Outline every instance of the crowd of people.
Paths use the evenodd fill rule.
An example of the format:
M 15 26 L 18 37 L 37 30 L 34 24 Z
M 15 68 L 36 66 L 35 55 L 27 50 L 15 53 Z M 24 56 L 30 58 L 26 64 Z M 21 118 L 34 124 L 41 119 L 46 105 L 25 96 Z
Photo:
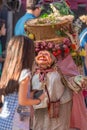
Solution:
M 52 53 L 45 49 L 39 51 L 36 56 L 35 50 L 34 41 L 27 37 L 25 31 L 24 27 L 24 23 L 28 20 L 38 18 L 42 10 L 42 4 L 44 3 L 39 0 L 27 0 L 26 12 L 17 22 L 14 29 L 14 35 L 9 41 L 7 45 L 5 59 L 3 56 L 1 39 L 0 42 L 0 130 L 87 130 L 87 112 L 82 92 L 83 90 L 87 89 L 87 86 L 84 78 L 81 82 L 82 91 L 75 93 L 69 86 L 68 88 L 68 83 L 65 77 L 69 77 L 68 78 L 71 83 L 72 76 L 73 77 L 80 75 L 76 66 L 71 56 L 69 54 L 66 58 L 67 63 L 65 68 L 64 59 L 59 63 L 56 58 Z M 0 37 L 6 35 L 6 31 L 5 22 L 3 19 L 0 19 Z M 80 40 L 82 46 L 84 44 L 86 50 L 87 50 L 86 43 L 87 35 L 85 32 L 80 35 Z M 73 71 L 75 72 L 70 71 L 70 75 L 67 75 L 64 70 L 68 68 L 69 66 L 68 60 L 74 68 Z M 86 67 L 87 61 L 85 57 L 84 69 Z M 2 66 L 4 61 L 4 68 Z M 85 74 L 87 77 L 86 73 Z

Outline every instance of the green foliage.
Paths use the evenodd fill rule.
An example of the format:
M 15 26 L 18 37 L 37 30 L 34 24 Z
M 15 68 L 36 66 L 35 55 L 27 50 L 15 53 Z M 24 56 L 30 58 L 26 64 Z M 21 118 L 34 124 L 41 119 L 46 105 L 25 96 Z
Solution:
M 49 14 L 45 13 L 40 16 L 41 18 L 45 18 L 49 16 L 47 15 Z
M 78 66 L 82 66 L 83 65 L 82 62 L 83 64 L 82 57 L 78 55 L 75 56 L 72 56 L 73 60 L 74 60 L 76 65 Z
M 58 9 L 61 15 L 67 15 L 71 14 L 74 15 L 72 11 L 71 10 L 64 1 L 60 3 L 58 2 L 54 2 L 53 4 L 56 8 L 57 9 Z
M 60 30 L 57 30 L 56 33 L 58 36 L 65 36 L 67 35 L 63 32 L 65 31 Z
M 74 15 L 74 14 L 71 10 L 69 6 L 67 5 L 65 1 L 61 1 L 63 2 L 54 2 L 52 3 L 54 6 L 59 12 L 61 16 L 68 15 Z M 53 11 L 50 5 L 51 4 L 47 4 L 43 6 L 43 9 L 40 17 L 43 18 L 47 18 L 48 16 L 49 15 L 53 13 Z

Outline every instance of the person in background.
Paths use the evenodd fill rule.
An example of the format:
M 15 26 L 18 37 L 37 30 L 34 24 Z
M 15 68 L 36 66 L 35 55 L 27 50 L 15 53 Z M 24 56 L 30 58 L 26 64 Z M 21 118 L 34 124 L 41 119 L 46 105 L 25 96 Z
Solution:
M 45 91 L 47 95 L 46 96 L 44 100 L 38 105 L 37 105 L 32 106 L 34 107 L 33 130 L 69 130 L 70 117 L 71 113 L 72 103 L 72 93 L 70 89 L 65 87 L 62 81 L 62 77 L 59 71 L 58 70 L 57 66 L 56 59 L 51 52 L 50 52 L 46 50 L 43 50 L 39 51 L 35 58 L 35 63 L 33 71 L 32 82 L 32 89 L 35 90 L 41 90 Z
M 17 22 L 14 29 L 14 35 L 26 35 L 24 27 L 25 22 L 30 19 L 30 20 L 35 18 L 39 16 L 41 12 L 41 5 L 42 7 L 41 1 L 37 0 L 27 0 L 26 3 L 27 3 L 26 6 L 26 14 L 25 12 L 24 16 L 21 17 Z
M 3 130 L 29 130 L 30 109 L 30 106 L 35 104 L 39 104 L 43 99 L 45 95 L 43 94 L 37 99 L 31 99 L 30 96 L 33 95 L 34 91 L 30 93 L 31 72 L 34 58 L 34 45 L 33 41 L 25 36 L 13 36 L 15 37 L 11 38 L 8 44 L 7 49 L 6 57 L 2 75 L 1 77 L 0 88 L 0 109 L 2 106 L 2 110 L 0 114 L 0 129 Z M 4 96 L 4 103 L 2 103 L 2 93 Z M 27 56 L 28 54 L 30 57 L 30 58 Z
M 0 19 L 0 76 L 1 78 L 2 70 L 2 64 L 4 61 L 5 60 L 2 56 L 2 46 L 1 37 L 6 35 L 6 31 L 5 22 L 3 19 Z

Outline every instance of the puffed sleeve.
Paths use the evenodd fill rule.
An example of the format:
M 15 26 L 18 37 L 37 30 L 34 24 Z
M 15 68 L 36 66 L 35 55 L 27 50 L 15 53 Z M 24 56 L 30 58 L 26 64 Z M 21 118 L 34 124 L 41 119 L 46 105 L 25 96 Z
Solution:
M 29 69 L 26 69 L 22 70 L 22 71 L 19 78 L 19 83 L 27 77 L 29 76 L 31 79 L 31 73 Z

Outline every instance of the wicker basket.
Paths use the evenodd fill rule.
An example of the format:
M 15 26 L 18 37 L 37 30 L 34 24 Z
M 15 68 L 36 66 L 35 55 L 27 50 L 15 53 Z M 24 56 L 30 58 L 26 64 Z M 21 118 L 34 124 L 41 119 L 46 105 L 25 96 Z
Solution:
M 65 21 L 62 21 L 53 25 L 49 24 L 41 24 L 37 25 L 33 24 L 29 24 L 29 22 L 28 20 L 25 24 L 25 31 L 26 29 L 27 33 L 31 33 L 34 34 L 35 38 L 35 40 L 39 40 L 48 39 L 57 38 L 58 36 L 56 32 L 57 30 L 67 25 L 68 24 L 69 25 L 72 23 L 67 20 L 63 20 Z

